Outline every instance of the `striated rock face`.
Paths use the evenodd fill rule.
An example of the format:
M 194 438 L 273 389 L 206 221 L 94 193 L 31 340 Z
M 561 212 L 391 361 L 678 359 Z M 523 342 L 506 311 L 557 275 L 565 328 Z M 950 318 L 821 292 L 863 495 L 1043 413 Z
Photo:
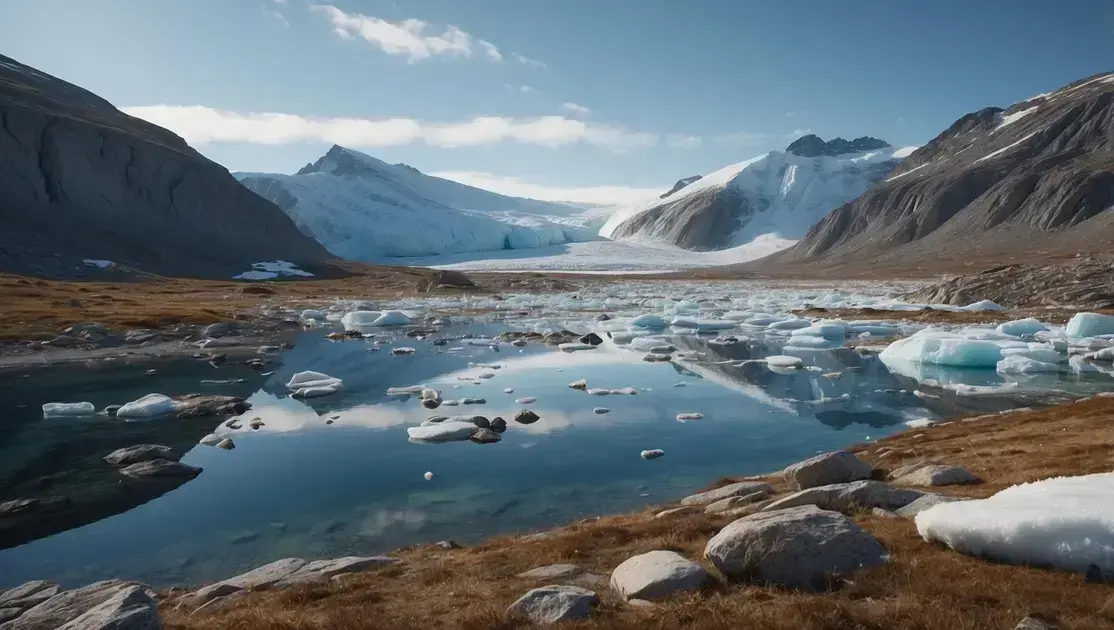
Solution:
M 194 151 L 178 136 L 162 128 L 124 114 L 108 102 L 87 91 L 0 55 L 0 270 L 67 277 L 86 267 L 82 259 L 108 260 L 158 274 L 229 278 L 248 269 L 252 262 L 282 260 L 303 263 L 329 258 L 323 247 L 305 235 L 274 205 L 240 185 L 224 168 Z
M 1082 259 L 1073 264 L 1006 265 L 990 269 L 980 273 L 957 276 L 944 282 L 926 287 L 906 295 L 902 299 L 917 303 L 965 305 L 986 298 L 1006 307 L 1041 306 L 1069 306 L 1077 308 L 1098 309 L 1114 308 L 1114 262 L 1089 259 Z
M 663 199 L 682 189 L 692 183 L 701 179 L 703 175 L 695 175 L 683 178 L 677 181 L 671 189 L 658 197 Z
M 1103 74 L 1079 81 L 1059 90 L 1015 104 L 1005 110 L 991 107 L 965 115 L 926 145 L 911 154 L 886 179 L 825 217 L 793 248 L 764 262 L 825 261 L 937 260 L 946 255 L 979 256 L 1048 247 L 1053 251 L 1103 247 L 1114 234 L 1114 222 L 1106 211 L 1114 205 L 1114 74 Z M 1063 239 L 1049 238 L 1063 232 Z
M 817 157 L 822 155 L 831 156 L 882 149 L 890 146 L 886 141 L 867 136 L 860 137 L 850 141 L 837 137 L 830 141 L 826 142 L 814 134 L 808 134 L 796 140 L 786 148 L 786 152 L 795 154 L 804 157 Z

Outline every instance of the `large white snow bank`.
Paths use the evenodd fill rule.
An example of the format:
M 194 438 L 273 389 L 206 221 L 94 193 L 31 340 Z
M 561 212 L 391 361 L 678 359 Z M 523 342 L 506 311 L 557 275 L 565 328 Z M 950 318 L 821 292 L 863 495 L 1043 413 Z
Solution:
M 927 541 L 939 541 L 960 552 L 1004 562 L 1045 566 L 1084 574 L 1094 566 L 1105 575 L 1114 574 L 1114 472 L 1073 477 L 1060 477 L 1010 487 L 986 499 L 939 504 L 918 514 L 915 521 L 919 534 Z
M 137 418 L 158 416 L 172 413 L 176 408 L 176 403 L 169 397 L 162 394 L 152 393 L 124 405 L 115 413 L 118 418 Z
M 1066 334 L 1071 337 L 1089 337 L 1110 334 L 1114 334 L 1114 316 L 1087 312 L 1075 314 L 1069 321 L 1065 329 Z
M 597 219 L 593 209 L 572 205 L 509 197 L 428 175 L 402 164 L 388 164 L 365 154 L 335 146 L 325 156 L 296 175 L 237 173 L 236 177 L 255 192 L 276 203 L 304 231 L 338 256 L 355 260 L 370 261 L 392 258 L 532 248 L 596 239 Z

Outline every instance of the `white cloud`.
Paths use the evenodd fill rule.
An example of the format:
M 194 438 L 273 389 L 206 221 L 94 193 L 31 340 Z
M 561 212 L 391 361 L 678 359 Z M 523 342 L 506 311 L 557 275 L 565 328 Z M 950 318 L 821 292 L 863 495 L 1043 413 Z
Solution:
M 783 136 L 788 139 L 797 139 L 803 136 L 814 133 L 811 128 L 796 128 L 791 131 Z
M 701 137 L 681 134 L 672 134 L 667 139 L 667 145 L 672 148 L 691 150 L 701 147 L 703 141 Z
M 521 85 L 517 86 L 509 83 L 504 83 L 504 85 L 507 89 L 525 94 L 536 94 L 540 92 L 536 89 L 527 85 Z
M 544 69 L 548 66 L 540 61 L 532 59 L 518 53 L 513 53 L 512 57 L 517 62 L 530 67 L 540 69 Z
M 456 147 L 490 145 L 508 141 L 539 146 L 554 147 L 576 144 L 586 144 L 619 152 L 658 145 L 660 134 L 632 130 L 620 125 L 587 122 L 555 115 L 523 119 L 493 116 L 481 116 L 462 121 L 443 123 L 431 123 L 403 117 L 382 119 L 309 117 L 292 114 L 267 112 L 235 112 L 199 106 L 154 105 L 122 108 L 126 113 L 172 130 L 196 145 L 236 142 L 269 145 L 279 145 L 303 142 L 322 142 L 340 144 L 354 148 L 396 146 L 420 142 L 439 147 Z
M 554 187 L 525 182 L 518 178 L 501 176 L 483 172 L 466 171 L 433 172 L 431 175 L 507 195 L 549 201 L 565 201 L 579 203 L 606 205 L 628 203 L 660 194 L 660 188 L 640 188 L 620 186 L 574 187 Z
M 419 19 L 408 19 L 398 23 L 357 13 L 347 13 L 332 5 L 311 5 L 310 10 L 324 15 L 329 19 L 335 34 L 343 39 L 351 40 L 358 37 L 392 55 L 405 55 L 411 63 L 439 55 L 471 57 L 475 45 L 483 55 L 492 61 L 503 61 L 503 56 L 495 45 L 485 40 L 475 38 L 454 25 L 445 26 L 440 34 L 435 34 L 433 25 Z
M 767 141 L 768 137 L 767 134 L 742 131 L 722 135 L 712 138 L 712 143 L 724 146 L 743 147 L 759 145 Z
M 561 105 L 562 107 L 573 115 L 583 116 L 587 116 L 591 114 L 591 110 L 588 108 L 573 102 L 566 102 Z

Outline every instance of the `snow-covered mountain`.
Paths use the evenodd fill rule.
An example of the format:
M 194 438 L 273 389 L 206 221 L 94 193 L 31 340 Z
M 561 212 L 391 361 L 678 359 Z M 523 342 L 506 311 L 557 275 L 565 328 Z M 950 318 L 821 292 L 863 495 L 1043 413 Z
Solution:
M 652 240 L 694 250 L 740 248 L 739 259 L 758 257 L 789 246 L 806 233 L 809 228 L 834 209 L 856 198 L 894 169 L 915 147 L 896 149 L 883 141 L 867 137 L 849 141 L 839 138 L 826 142 L 811 134 L 791 143 L 784 152 L 774 151 L 703 176 L 682 179 L 667 195 L 618 209 L 599 232 L 601 236 L 617 240 Z
M 371 261 L 389 258 L 528 248 L 599 239 L 596 233 L 604 218 L 594 209 L 574 205 L 510 197 L 424 174 L 405 164 L 392 165 L 359 152 L 334 145 L 324 156 L 293 174 L 235 173 L 242 184 L 281 207 L 303 232 L 314 237 L 335 255 L 354 260 Z

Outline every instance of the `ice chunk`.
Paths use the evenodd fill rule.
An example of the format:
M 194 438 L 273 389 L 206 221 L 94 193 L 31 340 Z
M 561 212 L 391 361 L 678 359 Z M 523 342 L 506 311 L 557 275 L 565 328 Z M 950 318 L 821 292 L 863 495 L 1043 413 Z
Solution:
M 768 366 L 782 368 L 798 368 L 803 365 L 803 361 L 801 358 L 787 355 L 772 355 L 764 358 Z
M 652 314 L 644 314 L 634 318 L 630 321 L 630 325 L 635 327 L 644 328 L 661 329 L 666 328 L 668 324 L 665 319 L 660 316 Z
M 1069 321 L 1065 329 L 1066 334 L 1071 337 L 1087 337 L 1114 334 L 1114 316 L 1095 313 L 1084 312 L 1075 314 Z
M 636 350 L 649 351 L 668 343 L 665 338 L 658 336 L 644 336 L 630 340 L 629 347 Z
M 1001 323 L 995 328 L 999 332 L 1014 336 L 1025 336 L 1034 335 L 1039 332 L 1047 331 L 1048 327 L 1037 319 L 1033 318 L 1027 318 Z
M 422 385 L 414 385 L 416 386 L 392 387 L 387 389 L 386 394 L 392 396 L 399 396 L 419 394 L 426 388 Z
M 805 348 L 814 349 L 825 349 L 842 345 L 841 341 L 821 337 L 811 336 L 797 336 L 795 335 L 790 337 L 786 344 L 787 347 Z
M 402 311 L 394 310 L 389 311 L 383 311 L 381 315 L 371 323 L 372 326 L 398 326 L 412 324 L 412 319 Z
M 621 331 L 612 333 L 611 337 L 613 342 L 617 344 L 624 344 L 629 343 L 633 344 L 635 340 L 636 340 L 650 334 L 648 331 L 642 330 L 636 331 Z
M 671 325 L 675 327 L 694 329 L 700 331 L 705 331 L 724 330 L 733 328 L 737 325 L 737 321 L 706 319 L 701 319 L 677 316 L 672 320 Z
M 286 385 L 287 389 L 293 391 L 306 388 L 325 387 L 334 387 L 338 390 L 342 384 L 342 380 L 323 373 L 312 371 L 303 371 L 293 375 L 290 380 Z
M 986 499 L 938 504 L 918 514 L 915 521 L 919 534 L 926 540 L 942 542 L 957 551 L 1003 562 L 1053 567 L 1061 570 L 1084 573 L 1096 566 L 1102 575 L 1114 575 L 1114 512 L 1109 507 L 1114 504 L 1114 472 L 1081 476 L 1053 478 L 1010 487 Z
M 351 330 L 356 328 L 369 327 L 373 325 L 373 322 L 383 315 L 381 311 L 362 311 L 358 310 L 349 312 L 343 315 L 340 321 L 346 330 Z
M 298 398 L 306 398 L 326 396 L 336 393 L 340 388 L 340 383 L 336 384 L 299 388 L 293 391 L 291 395 Z
M 92 259 L 83 259 L 83 263 L 87 266 L 92 267 L 103 269 L 111 267 L 114 263 L 110 260 Z
M 124 405 L 117 411 L 116 416 L 122 418 L 134 418 L 158 416 L 173 412 L 177 404 L 169 397 L 162 394 L 152 393 Z
M 799 329 L 794 332 L 794 336 L 812 336 L 828 338 L 842 338 L 847 334 L 848 326 L 845 322 L 837 320 L 821 320 L 812 324 L 808 327 Z
M 784 319 L 763 313 L 758 313 L 743 322 L 745 325 L 757 327 L 767 327 L 771 324 L 782 320 Z
M 694 412 L 690 412 L 688 413 L 683 413 L 677 414 L 676 419 L 679 422 L 684 422 L 703 419 L 703 414 Z
M 1020 373 L 1025 374 L 1048 373 L 1057 373 L 1061 368 L 1055 363 L 1049 363 L 1033 359 L 1023 355 L 1015 354 L 1007 356 L 996 364 L 996 370 L 1000 373 Z
M 524 405 L 529 404 L 536 402 L 536 398 L 532 397 L 523 397 L 515 400 L 516 404 Z
M 1066 359 L 1066 357 L 1060 353 L 1050 348 L 1006 348 L 1001 351 L 1003 357 L 1018 356 L 1025 357 L 1037 361 L 1052 363 L 1057 363 Z
M 922 363 L 968 367 L 994 367 L 1002 358 L 1002 347 L 993 341 L 971 339 L 931 329 L 925 329 L 907 338 L 895 341 L 879 354 L 879 358 L 887 365 L 903 362 Z
M 959 310 L 974 311 L 1000 311 L 1005 310 L 1003 307 L 990 300 L 982 300 L 963 307 Z
M 856 334 L 868 334 L 872 336 L 896 336 L 901 332 L 900 328 L 891 325 L 879 324 L 870 324 L 852 323 L 848 325 L 848 332 Z
M 62 417 L 69 417 L 93 415 L 97 412 L 93 404 L 89 402 L 79 402 L 75 403 L 47 403 L 42 405 L 43 418 Z
M 326 318 L 326 313 L 320 310 L 312 309 L 304 309 L 301 314 L 301 319 L 310 319 L 324 321 Z
M 813 323 L 809 320 L 801 318 L 793 318 L 774 322 L 768 325 L 768 328 L 775 330 L 796 330 L 810 327 Z
M 445 421 L 440 423 L 432 424 L 427 426 L 409 427 L 407 431 L 411 441 L 428 442 L 434 443 L 466 440 L 480 428 L 472 422 L 454 421 Z

